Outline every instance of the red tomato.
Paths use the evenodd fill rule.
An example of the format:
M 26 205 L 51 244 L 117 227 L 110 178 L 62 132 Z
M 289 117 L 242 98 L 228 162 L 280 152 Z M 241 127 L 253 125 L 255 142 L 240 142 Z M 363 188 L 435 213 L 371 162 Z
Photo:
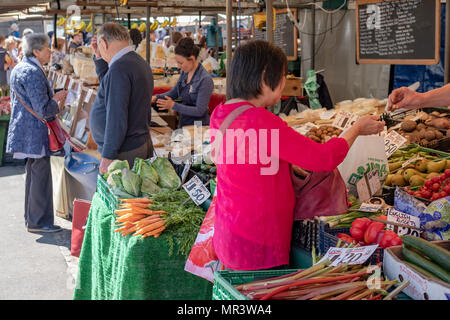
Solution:
M 434 201 L 435 200 L 439 199 L 440 195 L 439 193 L 433 193 L 430 200 Z
M 440 190 L 440 186 L 441 187 L 439 183 L 433 183 L 432 187 L 432 191 L 436 192 Z
M 422 197 L 428 199 L 432 198 L 431 197 L 431 192 L 428 190 L 424 190 L 422 193 Z
M 448 178 L 450 178 L 450 169 L 446 169 L 444 172 L 444 175 Z
M 435 184 L 433 183 L 438 183 L 440 181 L 440 177 L 435 177 L 431 179 L 432 183 Z
M 447 196 L 447 193 L 445 191 L 441 191 L 440 194 L 440 198 L 443 198 Z
M 431 189 L 431 188 L 433 184 L 432 180 L 426 180 L 424 184 L 424 185 L 427 189 Z
M 443 189 L 444 193 L 445 191 L 447 195 L 450 195 L 450 185 L 446 185 Z
M 407 190 L 407 193 L 411 195 L 414 195 L 416 193 L 412 190 Z

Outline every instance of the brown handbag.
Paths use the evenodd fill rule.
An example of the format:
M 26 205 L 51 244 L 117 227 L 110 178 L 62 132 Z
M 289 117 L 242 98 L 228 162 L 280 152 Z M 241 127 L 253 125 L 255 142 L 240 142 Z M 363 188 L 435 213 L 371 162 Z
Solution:
M 316 216 L 326 216 L 342 214 L 347 212 L 348 208 L 348 198 L 346 185 L 337 168 L 330 172 L 307 172 L 301 169 L 299 170 L 305 173 L 305 177 L 303 178 L 296 174 L 291 164 L 291 178 L 296 199 L 296 203 L 294 211 L 294 220 L 301 220 L 313 218 Z M 222 133 L 213 141 L 211 152 L 211 159 L 216 162 L 225 131 L 238 116 L 251 107 L 250 105 L 243 105 L 232 111 L 222 123 L 218 130 Z
M 70 137 L 62 128 L 57 117 L 53 121 L 48 121 L 40 116 L 33 110 L 23 102 L 18 95 L 14 92 L 15 97 L 17 98 L 29 113 L 30 113 L 36 118 L 42 122 L 46 125 L 48 129 L 49 149 L 52 152 L 56 152 L 61 150 L 67 140 L 70 140 Z

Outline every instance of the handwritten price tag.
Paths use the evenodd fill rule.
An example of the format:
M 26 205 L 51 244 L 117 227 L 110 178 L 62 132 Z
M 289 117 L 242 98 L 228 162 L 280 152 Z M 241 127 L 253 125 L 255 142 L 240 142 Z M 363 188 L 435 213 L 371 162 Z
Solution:
M 369 213 L 376 212 L 380 211 L 382 208 L 382 204 L 363 203 L 362 203 L 358 211 L 367 212 Z
M 327 252 L 323 258 L 317 263 L 319 263 L 327 259 L 331 261 L 331 266 L 337 266 L 342 263 L 347 263 L 350 265 L 362 264 L 366 262 L 371 256 L 375 251 L 379 245 L 369 245 L 371 246 L 366 246 L 351 248 L 341 248 L 331 247 Z
M 345 130 L 349 128 L 358 120 L 359 116 L 353 114 L 349 112 L 343 111 L 341 111 L 343 110 L 339 111 L 334 120 L 332 124 L 334 126 L 345 131 Z
M 384 137 L 385 147 L 385 151 L 388 159 L 398 148 L 399 148 L 406 143 L 407 139 L 400 135 L 400 134 L 393 130 L 389 134 Z
M 359 180 L 356 185 L 358 194 L 360 201 L 366 201 L 370 199 L 376 192 L 380 190 L 382 186 L 378 175 L 378 169 L 375 169 L 364 175 L 364 177 Z
M 416 228 L 420 228 L 420 218 L 398 211 L 392 208 L 389 208 L 387 214 L 387 221 L 398 223 L 411 226 Z M 395 232 L 399 235 L 410 235 L 419 237 L 421 232 L 418 229 L 410 228 L 388 224 L 387 229 Z
M 201 205 L 204 202 L 212 195 L 202 182 L 197 176 L 192 177 L 187 183 L 183 184 L 183 187 L 197 206 Z

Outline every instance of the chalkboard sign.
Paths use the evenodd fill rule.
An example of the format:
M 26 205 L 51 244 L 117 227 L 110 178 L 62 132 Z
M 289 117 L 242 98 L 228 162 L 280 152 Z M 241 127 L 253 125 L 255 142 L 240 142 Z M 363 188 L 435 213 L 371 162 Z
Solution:
M 440 0 L 357 0 L 356 13 L 356 27 L 357 63 L 398 64 L 430 65 L 439 63 L 440 31 Z
M 274 45 L 280 47 L 286 55 L 289 60 L 297 60 L 297 30 L 295 26 L 289 18 L 287 9 L 276 10 L 276 15 L 274 16 L 275 30 L 273 31 L 273 35 Z M 253 25 L 253 39 L 258 40 L 266 40 L 266 28 L 255 28 L 255 25 Z M 291 11 L 297 20 L 297 10 L 291 9 Z

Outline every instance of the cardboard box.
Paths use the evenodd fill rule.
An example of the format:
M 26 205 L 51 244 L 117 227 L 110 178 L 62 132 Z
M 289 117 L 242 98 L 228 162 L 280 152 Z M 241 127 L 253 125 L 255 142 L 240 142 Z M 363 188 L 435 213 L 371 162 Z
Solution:
M 384 251 L 383 268 L 384 273 L 388 278 L 393 280 L 396 279 L 403 282 L 409 280 L 411 284 L 402 291 L 414 300 L 450 300 L 450 285 L 443 281 L 425 276 L 412 269 L 404 263 L 404 259 L 401 252 L 401 246 L 396 246 L 385 249 Z M 448 250 L 450 249 L 450 241 L 433 241 L 433 243 L 437 244 Z

